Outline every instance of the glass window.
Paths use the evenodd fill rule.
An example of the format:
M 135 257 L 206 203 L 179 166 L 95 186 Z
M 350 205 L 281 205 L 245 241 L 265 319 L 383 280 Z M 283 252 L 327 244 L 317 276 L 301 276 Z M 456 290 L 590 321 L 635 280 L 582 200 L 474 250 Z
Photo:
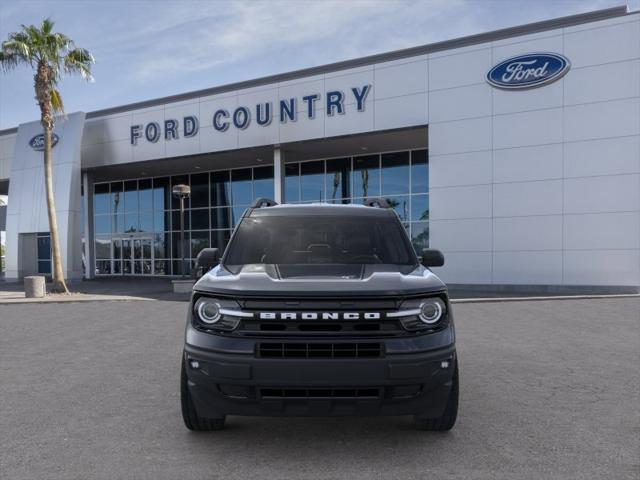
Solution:
M 40 260 L 36 263 L 38 263 L 38 273 L 43 274 L 51 274 L 51 261 L 49 260 Z
M 203 209 L 193 209 L 190 211 L 191 215 L 191 230 L 209 230 L 209 217 L 210 215 L 208 207 Z
M 403 196 L 385 197 L 391 208 L 393 208 L 397 213 L 401 221 L 409 221 L 409 195 Z
M 123 182 L 112 182 L 111 185 L 110 204 L 111 202 L 111 214 L 118 216 L 122 216 L 124 209 L 124 193 Z
M 226 207 L 216 208 L 211 209 L 211 229 L 219 229 L 230 228 L 230 208 Z
M 113 258 L 118 260 L 122 259 L 124 254 L 122 246 L 122 240 L 120 239 L 114 239 L 112 240 L 113 252 Z M 130 256 L 130 252 L 127 252 L 127 257 Z
M 180 232 L 173 232 L 172 235 L 172 245 L 171 252 L 173 258 L 182 258 L 181 241 L 181 236 Z M 189 258 L 189 252 L 190 254 L 189 245 L 189 232 L 185 232 L 184 241 L 184 254 L 186 258 Z
M 169 234 L 165 233 L 156 233 L 154 236 L 154 258 L 167 258 L 169 251 L 169 245 L 170 241 Z
M 409 152 L 398 152 L 394 153 L 381 154 L 381 161 L 382 169 L 381 173 L 382 185 L 382 195 L 392 195 L 409 193 L 410 187 L 410 182 L 409 178 L 410 174 L 409 167 Z
M 370 156 L 353 157 L 353 197 L 375 197 L 380 195 L 380 178 L 379 155 L 368 155 Z
M 321 202 L 325 200 L 324 189 L 325 163 L 324 161 L 316 161 L 314 162 L 305 162 L 300 164 L 301 172 L 301 201 L 306 201 Z
M 110 213 L 109 207 L 110 205 L 109 184 L 95 184 L 94 188 L 93 209 L 95 214 L 105 214 Z
M 223 252 L 230 238 L 231 230 L 215 230 L 211 232 L 211 248 L 218 248 L 220 251 L 220 255 Z
M 122 233 L 125 231 L 124 226 L 124 215 L 125 214 L 121 213 L 120 214 L 114 215 L 111 216 L 111 231 L 114 233 Z
M 191 174 L 191 208 L 204 207 L 209 207 L 209 173 Z
M 170 267 L 170 262 L 166 260 L 155 260 L 154 263 L 154 271 L 155 275 L 169 275 L 171 274 Z
M 211 172 L 211 204 L 213 207 L 222 206 L 228 206 L 231 204 L 230 197 L 230 171 L 224 171 L 222 172 Z
M 129 233 L 133 233 L 139 231 L 140 226 L 139 224 L 138 211 L 128 212 L 124 214 L 124 232 Z
M 428 192 L 429 175 L 428 166 L 428 154 L 427 150 L 417 150 L 411 152 L 411 175 L 412 193 L 424 193 Z
M 194 266 L 194 262 L 187 258 L 183 263 L 180 259 L 172 261 L 173 271 L 173 275 L 190 275 L 191 270 Z
M 95 236 L 95 254 L 96 258 L 103 259 L 111 259 L 111 251 L 110 244 L 111 246 L 111 241 L 110 237 L 101 237 Z
M 327 216 L 270 216 L 245 218 L 237 229 L 224 265 L 266 264 L 291 265 L 353 265 L 358 267 L 353 274 L 361 275 L 361 264 L 382 264 L 415 265 L 416 259 L 398 221 L 388 216 L 365 217 Z
M 109 234 L 111 231 L 111 215 L 94 215 L 94 228 L 95 234 Z
M 240 220 L 241 219 L 243 214 L 248 207 L 247 205 L 236 205 L 232 207 L 231 212 L 231 218 L 232 226 L 235 226 Z
M 172 213 L 172 231 L 181 231 L 181 214 L 180 210 L 173 210 Z M 184 229 L 189 231 L 190 219 L 190 210 L 184 210 Z
M 51 248 L 50 235 L 37 235 L 37 255 L 38 259 L 43 260 L 47 260 L 51 258 Z
M 351 186 L 351 158 L 349 158 L 327 160 L 326 165 L 326 181 L 327 201 L 331 203 L 341 203 L 343 199 L 347 199 L 351 196 L 350 192 Z
M 139 230 L 143 232 L 153 232 L 154 230 L 153 224 L 154 216 L 153 212 L 149 211 L 141 211 L 139 215 Z
M 274 195 L 274 173 L 273 166 L 266 166 L 253 169 L 253 192 L 254 199 L 261 198 L 268 198 L 273 199 Z
M 137 186 L 137 180 L 124 182 L 124 212 L 133 212 L 137 213 L 139 209 L 138 193 Z
M 163 210 L 171 208 L 171 200 L 170 183 L 168 177 L 162 177 L 153 179 L 153 197 L 154 210 Z
M 292 203 L 299 202 L 300 198 L 300 180 L 299 175 L 300 165 L 301 164 L 297 163 L 292 164 L 285 164 L 285 203 Z
M 183 184 L 189 186 L 189 175 L 180 175 L 178 176 L 171 176 L 171 186 L 172 188 L 177 185 Z M 171 194 L 172 201 L 171 199 L 171 204 L 173 209 L 180 209 L 180 200 L 172 195 Z M 189 208 L 189 197 L 184 202 L 184 208 Z
M 234 205 L 247 205 L 251 203 L 253 199 L 252 184 L 252 170 L 249 168 L 245 169 L 231 170 L 232 201 Z
M 107 260 L 108 261 L 96 261 L 96 274 L 110 274 L 111 272 L 111 261 Z
M 191 232 L 191 257 L 195 259 L 202 249 L 209 247 L 209 231 L 203 232 Z
M 429 231 L 428 222 L 413 222 L 411 225 L 411 240 L 415 250 L 417 254 L 422 255 L 422 248 L 428 248 L 429 244 Z
M 429 198 L 428 194 L 420 194 L 418 195 L 412 195 L 411 200 L 411 221 L 428 220 L 429 218 Z
M 161 211 L 155 211 L 154 214 L 154 232 L 161 232 L 166 231 L 170 229 L 170 223 L 169 212 Z
M 139 199 L 139 210 L 143 212 L 153 211 L 153 198 L 152 179 L 143 179 L 138 181 Z

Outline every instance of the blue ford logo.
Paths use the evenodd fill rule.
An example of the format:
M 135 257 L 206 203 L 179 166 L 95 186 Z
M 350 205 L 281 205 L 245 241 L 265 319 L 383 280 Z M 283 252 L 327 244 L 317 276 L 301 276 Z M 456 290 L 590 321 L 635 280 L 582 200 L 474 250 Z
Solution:
M 45 143 L 44 134 L 38 134 L 33 137 L 29 142 L 29 144 L 34 150 L 39 151 L 44 151 L 45 147 Z M 52 149 L 58 142 L 60 138 L 54 133 L 52 133 L 51 144 Z
M 503 89 L 525 89 L 538 87 L 552 82 L 560 78 L 567 73 L 570 67 L 570 63 L 568 59 L 560 54 L 550 53 L 533 53 L 510 58 L 501 62 L 490 70 L 487 75 L 487 82 L 495 87 Z

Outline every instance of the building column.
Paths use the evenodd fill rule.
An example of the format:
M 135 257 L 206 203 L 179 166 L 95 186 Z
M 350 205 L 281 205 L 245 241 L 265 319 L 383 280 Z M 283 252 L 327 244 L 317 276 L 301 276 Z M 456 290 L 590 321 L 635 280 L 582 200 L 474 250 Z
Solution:
M 83 192 L 83 218 L 84 232 L 82 232 L 84 240 L 84 250 L 83 250 L 85 269 L 85 279 L 94 279 L 95 269 L 94 241 L 93 230 L 93 177 L 89 172 L 83 172 L 82 176 Z
M 285 185 L 285 164 L 284 153 L 278 144 L 274 149 L 274 195 L 274 199 L 278 204 L 284 203 L 285 199 L 284 189 Z

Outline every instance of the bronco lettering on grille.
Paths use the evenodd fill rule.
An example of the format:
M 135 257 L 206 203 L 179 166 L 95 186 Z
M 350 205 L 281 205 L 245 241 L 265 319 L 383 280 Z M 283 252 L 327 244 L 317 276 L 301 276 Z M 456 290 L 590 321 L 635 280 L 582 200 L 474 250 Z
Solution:
M 260 312 L 259 317 L 260 319 L 269 320 L 350 320 L 358 320 L 362 319 L 369 320 L 377 320 L 381 319 L 381 314 L 378 312 L 323 312 L 319 313 L 315 312 Z

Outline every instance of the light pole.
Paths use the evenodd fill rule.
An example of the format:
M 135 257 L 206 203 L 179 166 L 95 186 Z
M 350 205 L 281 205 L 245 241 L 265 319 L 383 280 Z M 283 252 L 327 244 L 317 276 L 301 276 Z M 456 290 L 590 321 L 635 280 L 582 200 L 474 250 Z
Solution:
M 181 238 L 180 242 L 181 264 L 180 272 L 182 279 L 186 275 L 184 274 L 185 266 L 185 253 L 184 210 L 184 205 L 185 199 L 189 198 L 190 194 L 190 188 L 188 185 L 181 184 L 175 185 L 172 189 L 172 193 L 174 197 L 180 199 L 180 222 Z

